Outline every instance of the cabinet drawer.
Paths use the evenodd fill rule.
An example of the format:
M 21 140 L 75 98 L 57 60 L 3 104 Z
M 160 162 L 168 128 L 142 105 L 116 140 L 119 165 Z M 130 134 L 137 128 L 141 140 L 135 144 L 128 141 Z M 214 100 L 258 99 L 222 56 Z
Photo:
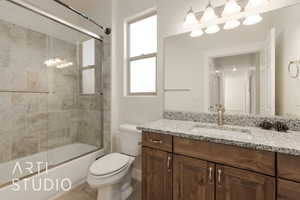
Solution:
M 266 174 L 270 175 L 275 176 L 275 153 L 271 152 L 253 150 L 253 149 L 242 148 L 229 145 L 219 144 L 209 142 L 193 140 L 174 137 L 174 152 L 178 154 L 185 155 L 215 162 L 225 164 L 243 169 L 247 169 Z
M 169 152 L 172 152 L 173 137 L 169 135 L 160 134 L 156 133 L 144 132 L 142 136 L 142 145 L 144 146 L 153 148 Z
M 293 156 L 282 154 L 278 154 L 277 160 L 278 160 L 277 166 L 278 170 L 278 177 L 292 180 L 300 182 L 300 156 Z
M 278 179 L 277 199 L 278 200 L 299 200 L 300 194 L 300 184 L 295 182 L 288 181 L 280 179 Z

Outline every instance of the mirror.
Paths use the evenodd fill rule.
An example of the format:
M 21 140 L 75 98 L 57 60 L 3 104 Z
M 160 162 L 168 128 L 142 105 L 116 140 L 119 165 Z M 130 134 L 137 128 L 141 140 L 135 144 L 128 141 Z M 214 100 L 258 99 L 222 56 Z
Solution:
M 242 25 L 234 30 L 222 30 L 215 34 L 204 34 L 203 36 L 195 38 L 190 37 L 188 33 L 172 36 L 165 39 L 165 52 L 164 56 L 165 72 L 165 110 L 172 111 L 203 112 L 211 112 L 212 108 L 217 104 L 221 104 L 225 107 L 226 113 L 241 114 L 296 116 L 300 116 L 300 78 L 299 74 L 300 46 L 300 3 L 295 5 L 275 10 L 262 14 L 263 20 L 260 24 L 249 26 Z M 291 61 L 293 65 L 289 65 Z

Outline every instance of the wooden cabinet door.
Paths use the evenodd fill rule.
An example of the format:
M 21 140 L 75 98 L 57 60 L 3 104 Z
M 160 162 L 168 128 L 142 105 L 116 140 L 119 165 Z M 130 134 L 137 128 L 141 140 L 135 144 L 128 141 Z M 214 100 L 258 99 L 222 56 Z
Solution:
M 225 166 L 217 165 L 216 170 L 216 200 L 275 200 L 276 196 L 275 191 L 275 178 L 247 171 L 229 167 Z
M 215 188 L 214 184 L 215 177 L 214 175 L 215 165 L 209 162 L 178 155 L 174 155 L 173 160 L 173 200 L 214 200 L 214 188 Z
M 278 179 L 278 189 L 277 200 L 299 200 L 300 198 L 300 183 L 298 183 L 281 179 Z
M 162 151 L 145 147 L 143 147 L 142 150 L 142 200 L 172 200 L 172 154 Z

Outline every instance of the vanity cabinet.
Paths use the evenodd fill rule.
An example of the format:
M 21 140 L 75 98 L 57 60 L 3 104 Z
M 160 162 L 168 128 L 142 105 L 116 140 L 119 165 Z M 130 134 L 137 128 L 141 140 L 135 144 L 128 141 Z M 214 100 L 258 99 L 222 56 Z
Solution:
M 243 148 L 229 145 L 219 144 L 203 141 L 182 138 L 178 137 L 174 137 L 174 152 L 178 154 L 184 155 L 201 159 L 215 162 L 216 163 L 220 163 L 239 168 L 244 169 L 251 170 L 257 172 L 274 176 L 275 174 L 275 153 L 271 152 L 259 151 L 251 149 Z
M 300 156 L 294 156 L 282 154 L 278 154 L 277 158 L 278 160 L 277 165 L 278 177 L 281 178 L 290 180 L 295 181 L 300 183 Z M 299 198 L 300 200 L 300 195 Z
M 278 178 L 277 185 L 278 196 L 277 200 L 296 200 L 300 199 L 300 156 L 294 156 L 282 154 L 278 154 L 277 159 L 277 174 Z
M 280 193 L 276 194 L 276 153 L 272 152 L 261 151 L 222 144 L 218 144 L 209 142 L 189 139 L 156 133 L 143 132 L 142 143 L 143 146 L 142 151 L 142 176 L 143 200 L 242 200 L 276 200 L 276 195 L 280 195 Z M 298 191 L 296 190 L 297 186 L 289 187 L 289 185 L 280 183 L 278 192 L 285 191 L 289 189 L 294 192 L 290 194 L 295 196 Z M 284 197 L 280 200 L 299 200 L 300 198 L 288 198 Z
M 230 167 L 222 165 L 216 165 L 216 200 L 276 200 L 275 187 L 275 178 L 248 171 Z
M 215 180 L 215 164 L 205 161 L 191 158 L 179 155 L 174 155 L 173 160 L 174 171 L 173 172 L 173 200 L 214 200 Z
M 281 179 L 278 179 L 278 193 L 277 200 L 296 200 L 300 199 L 300 183 L 292 182 L 294 181 L 289 181 Z
M 142 147 L 142 178 L 143 182 L 142 187 L 142 200 L 172 200 L 172 173 L 172 154 L 164 151 L 159 150 L 146 147 Z

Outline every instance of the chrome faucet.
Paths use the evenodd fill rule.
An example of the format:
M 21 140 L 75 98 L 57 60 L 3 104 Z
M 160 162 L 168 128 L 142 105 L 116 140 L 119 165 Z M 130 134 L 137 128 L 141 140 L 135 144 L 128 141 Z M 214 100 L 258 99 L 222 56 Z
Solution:
M 212 111 L 218 112 L 217 113 L 217 124 L 220 126 L 224 125 L 224 119 L 225 107 L 221 104 L 216 104 L 215 106 L 211 106 L 210 109 Z

